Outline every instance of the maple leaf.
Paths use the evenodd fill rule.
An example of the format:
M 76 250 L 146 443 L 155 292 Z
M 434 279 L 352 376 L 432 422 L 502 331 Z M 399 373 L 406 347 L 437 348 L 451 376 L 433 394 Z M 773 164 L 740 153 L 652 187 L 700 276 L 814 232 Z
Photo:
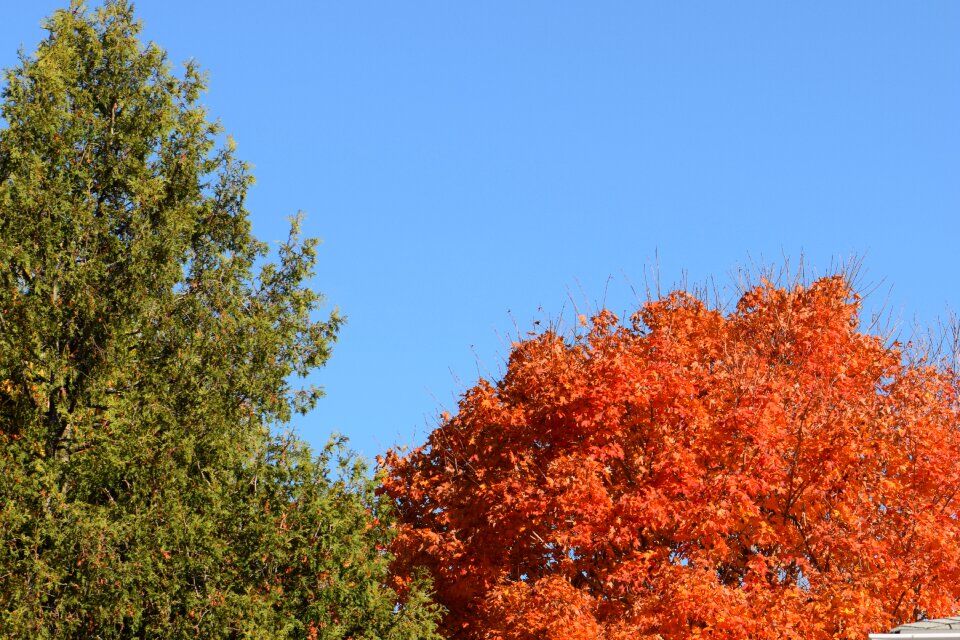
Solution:
M 387 455 L 382 490 L 394 500 L 401 523 L 393 547 L 397 575 L 411 575 L 421 565 L 433 575 L 437 601 L 448 610 L 443 629 L 452 638 L 702 638 L 856 638 L 920 615 L 955 615 L 960 597 L 960 466 L 948 462 L 960 459 L 959 381 L 952 369 L 905 357 L 901 348 L 859 330 L 860 299 L 839 275 L 787 289 L 765 282 L 746 291 L 733 309 L 724 313 L 681 291 L 647 303 L 625 323 L 605 310 L 595 316 L 586 335 L 561 336 L 549 330 L 514 345 L 502 380 L 482 381 L 464 395 L 455 414 L 444 416 L 425 446 L 406 455 Z

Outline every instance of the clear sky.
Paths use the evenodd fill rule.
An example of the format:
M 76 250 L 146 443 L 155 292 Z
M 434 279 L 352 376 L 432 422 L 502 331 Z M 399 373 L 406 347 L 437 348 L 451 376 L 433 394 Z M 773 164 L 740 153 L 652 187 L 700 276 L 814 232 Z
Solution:
M 866 303 L 873 309 L 885 302 L 905 323 L 928 325 L 960 306 L 957 260 L 960 207 L 960 1 L 620 2 L 511 1 L 449 2 L 142 0 L 136 4 L 148 38 L 167 48 L 174 63 L 194 57 L 210 72 L 209 110 L 235 138 L 258 179 L 248 202 L 257 236 L 274 242 L 285 237 L 285 217 L 304 209 L 307 233 L 324 239 L 315 286 L 350 318 L 330 363 L 316 378 L 329 394 L 297 428 L 312 444 L 322 444 L 335 429 L 349 436 L 355 449 L 370 458 L 396 443 L 420 444 L 442 410 L 455 408 L 457 396 L 480 375 L 497 376 L 512 338 L 543 320 L 604 304 L 621 313 L 634 310 L 646 276 L 657 263 L 664 288 L 683 279 L 727 284 L 740 265 L 805 258 L 810 270 L 821 273 L 852 255 L 862 256 L 866 283 L 884 284 Z M 11 66 L 21 45 L 31 51 L 42 37 L 40 20 L 65 1 L 6 2 L 0 22 L 0 66 Z

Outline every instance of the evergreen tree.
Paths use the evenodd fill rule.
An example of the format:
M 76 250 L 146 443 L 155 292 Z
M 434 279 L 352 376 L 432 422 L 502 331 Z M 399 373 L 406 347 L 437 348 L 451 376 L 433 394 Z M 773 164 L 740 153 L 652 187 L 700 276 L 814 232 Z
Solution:
M 252 177 L 197 101 L 206 86 L 202 73 L 190 62 L 177 77 L 160 47 L 142 43 L 130 3 L 110 0 L 93 12 L 78 1 L 47 20 L 48 37 L 5 76 L 0 135 L 0 462 L 6 479 L 0 485 L 0 636 L 16 638 L 433 638 L 437 611 L 416 584 L 402 601 L 385 584 L 389 530 L 365 468 L 334 442 L 317 457 L 293 435 L 274 435 L 293 413 L 309 411 L 321 391 L 291 386 L 290 378 L 305 375 L 326 361 L 341 321 L 336 314 L 317 320 L 321 297 L 307 286 L 314 264 L 315 241 L 299 239 L 296 220 L 274 263 L 265 263 L 268 248 L 252 236 L 244 201 Z

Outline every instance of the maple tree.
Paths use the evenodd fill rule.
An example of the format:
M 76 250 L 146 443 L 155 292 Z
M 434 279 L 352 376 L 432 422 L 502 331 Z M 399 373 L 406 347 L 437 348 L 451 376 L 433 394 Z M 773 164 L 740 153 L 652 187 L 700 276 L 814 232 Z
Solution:
M 342 319 L 321 313 L 322 296 L 311 289 L 316 240 L 298 238 L 297 221 L 274 257 L 251 233 L 245 199 L 252 177 L 199 102 L 206 81 L 192 62 L 175 76 L 162 48 L 142 42 L 130 2 L 109 0 L 93 12 L 77 0 L 45 21 L 48 37 L 5 76 L 0 113 L 0 465 L 0 638 L 369 638 L 403 640 L 434 638 L 436 609 L 417 588 L 404 600 L 386 585 L 389 511 L 374 494 L 373 478 L 335 440 L 318 455 L 284 428 L 294 412 L 308 412 L 322 392 L 294 383 L 326 362 Z
M 960 414 L 957 375 L 947 362 L 912 355 L 910 349 L 860 330 L 860 299 L 841 275 L 779 287 L 766 281 L 747 289 L 734 308 L 724 312 L 683 291 L 650 301 L 625 322 L 604 310 L 569 336 L 549 330 L 514 344 L 501 380 L 481 380 L 462 396 L 456 415 L 444 415 L 425 445 L 409 452 L 391 451 L 381 460 L 386 472 L 382 489 L 396 503 L 402 525 L 393 546 L 399 576 L 425 565 L 434 578 L 438 601 L 449 610 L 443 626 L 449 637 L 469 639 L 600 638 L 856 638 L 918 617 L 956 614 L 960 608 Z

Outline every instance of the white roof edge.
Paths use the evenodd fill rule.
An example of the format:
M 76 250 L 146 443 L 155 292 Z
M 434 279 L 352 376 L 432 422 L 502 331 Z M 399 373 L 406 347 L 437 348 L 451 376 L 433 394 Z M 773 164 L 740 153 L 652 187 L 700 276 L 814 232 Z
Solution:
M 927 631 L 929 632 L 910 633 L 912 632 L 895 634 L 887 633 L 869 634 L 869 640 L 899 640 L 912 639 L 923 640 L 936 638 L 960 640 L 960 631 Z

